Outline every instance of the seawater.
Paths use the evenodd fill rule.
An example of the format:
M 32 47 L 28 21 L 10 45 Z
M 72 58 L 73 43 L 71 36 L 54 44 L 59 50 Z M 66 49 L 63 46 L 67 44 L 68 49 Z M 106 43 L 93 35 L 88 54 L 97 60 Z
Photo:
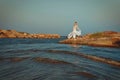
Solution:
M 98 47 L 94 47 L 79 45 L 60 44 L 58 43 L 61 39 L 62 40 L 66 38 L 61 38 L 59 39 L 0 39 L 0 80 L 120 80 L 120 67 L 104 63 L 96 61 L 91 60 L 80 56 L 74 55 L 74 52 L 102 57 L 113 60 L 120 62 L 120 49 L 118 48 L 112 48 Z M 39 61 L 39 58 L 42 58 L 44 60 Z M 72 53 L 70 54 L 66 54 L 67 52 Z M 57 62 L 55 64 L 55 61 L 59 61 Z M 38 57 L 38 60 L 35 59 L 37 59 Z

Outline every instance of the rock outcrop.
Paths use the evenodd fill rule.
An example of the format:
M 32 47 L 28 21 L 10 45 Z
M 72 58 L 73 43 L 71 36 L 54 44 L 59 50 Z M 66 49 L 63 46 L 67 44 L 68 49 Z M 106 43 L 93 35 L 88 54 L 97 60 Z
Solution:
M 24 32 L 18 32 L 15 30 L 0 30 L 0 38 L 60 38 L 60 35 L 56 34 L 32 34 Z
M 76 39 L 68 39 L 61 41 L 60 42 L 60 43 L 69 44 L 75 44 L 86 45 L 95 46 L 110 47 L 120 47 L 120 32 L 108 31 L 103 31 L 105 32 L 100 32 L 91 34 L 87 34 L 83 36 L 79 37 Z

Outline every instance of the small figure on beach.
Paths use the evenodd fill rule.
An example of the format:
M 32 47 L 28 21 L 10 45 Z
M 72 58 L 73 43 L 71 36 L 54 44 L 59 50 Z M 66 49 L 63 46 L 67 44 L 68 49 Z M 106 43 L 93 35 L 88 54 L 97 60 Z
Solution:
M 68 34 L 68 39 L 72 38 L 76 39 L 76 37 L 81 35 L 81 31 L 78 26 L 78 23 L 76 21 L 73 26 L 73 31 L 72 32 Z

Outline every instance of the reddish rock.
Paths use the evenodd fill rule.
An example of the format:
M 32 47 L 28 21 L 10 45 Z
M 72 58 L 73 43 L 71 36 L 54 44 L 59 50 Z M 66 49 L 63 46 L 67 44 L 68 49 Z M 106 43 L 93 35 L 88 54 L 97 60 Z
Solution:
M 0 30 L 0 38 L 60 38 L 60 35 L 58 34 L 31 34 L 24 32 L 18 32 L 14 30 Z
M 91 34 L 87 34 L 83 36 L 80 38 L 72 39 L 68 39 L 61 41 L 60 42 L 60 43 L 69 44 L 76 44 L 85 45 L 96 46 L 111 47 L 120 47 L 120 33 L 119 32 L 109 31 L 103 31 L 105 32 L 100 32 Z

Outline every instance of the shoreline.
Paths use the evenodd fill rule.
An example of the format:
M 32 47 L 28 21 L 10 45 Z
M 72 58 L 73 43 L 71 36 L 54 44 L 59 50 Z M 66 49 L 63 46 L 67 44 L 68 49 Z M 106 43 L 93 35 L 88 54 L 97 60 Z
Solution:
M 91 34 L 87 34 L 83 36 L 79 37 L 75 38 L 77 39 L 70 38 L 72 39 L 66 39 L 59 42 L 59 43 L 64 44 L 72 44 L 81 45 L 85 45 L 99 47 L 111 47 L 120 48 L 120 33 L 118 32 L 109 31 L 105 31 L 103 32 L 95 33 Z
M 58 34 L 46 34 L 40 33 L 32 34 L 25 32 L 19 32 L 15 30 L 0 30 L 0 38 L 33 38 L 37 39 L 42 38 L 40 39 L 44 38 L 42 39 L 46 38 L 45 39 L 51 38 L 50 39 L 60 38 L 61 36 Z

